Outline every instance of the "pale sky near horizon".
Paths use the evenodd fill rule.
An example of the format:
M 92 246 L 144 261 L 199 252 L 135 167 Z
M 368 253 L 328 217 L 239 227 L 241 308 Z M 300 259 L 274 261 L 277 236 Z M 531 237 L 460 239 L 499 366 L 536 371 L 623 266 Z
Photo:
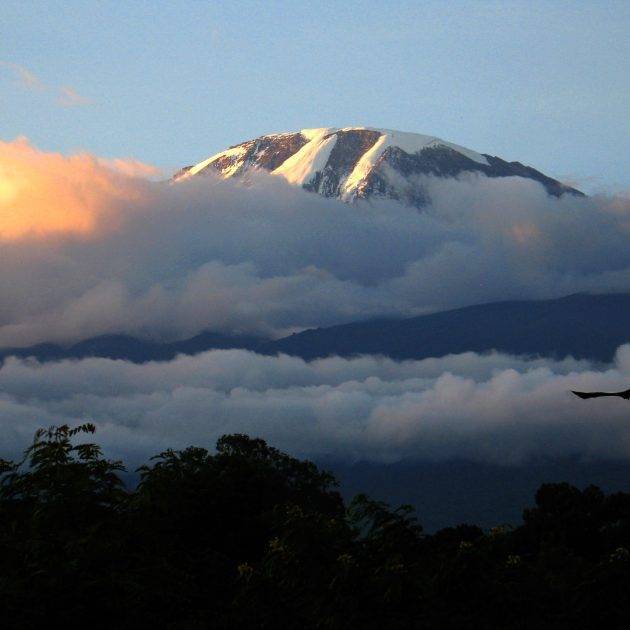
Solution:
M 390 128 L 435 135 L 470 148 L 528 164 L 590 192 L 626 192 L 630 190 L 630 1 L 539 1 L 311 2 L 84 1 L 3 0 L 0 10 L 0 141 L 26 135 L 39 148 L 69 153 L 83 149 L 105 157 L 133 157 L 169 170 L 201 160 L 225 147 L 262 134 L 311 127 L 361 125 Z

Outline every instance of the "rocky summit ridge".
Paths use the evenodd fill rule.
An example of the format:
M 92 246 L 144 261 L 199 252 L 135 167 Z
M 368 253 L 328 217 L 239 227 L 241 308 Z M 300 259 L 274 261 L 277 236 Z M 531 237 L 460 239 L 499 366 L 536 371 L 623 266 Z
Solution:
M 433 136 L 364 127 L 304 129 L 300 131 L 267 135 L 240 143 L 212 156 L 197 164 L 181 169 L 172 179 L 179 181 L 207 173 L 215 173 L 224 178 L 243 177 L 256 170 L 263 170 L 312 192 L 347 202 L 378 197 L 391 199 L 420 208 L 429 200 L 422 179 L 427 176 L 453 178 L 469 174 L 478 174 L 493 178 L 502 177 L 519 177 L 535 180 L 543 186 L 549 195 L 559 197 L 565 193 L 582 196 L 581 192 L 518 162 L 508 162 L 498 157 L 480 153 Z

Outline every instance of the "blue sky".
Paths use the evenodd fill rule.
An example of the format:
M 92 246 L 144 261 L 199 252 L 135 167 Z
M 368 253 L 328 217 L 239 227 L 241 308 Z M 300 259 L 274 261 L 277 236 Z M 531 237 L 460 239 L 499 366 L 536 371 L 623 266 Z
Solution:
M 528 163 L 551 175 L 574 182 L 587 191 L 626 191 L 630 189 L 630 1 L 568 2 L 394 2 L 262 2 L 124 1 L 108 2 L 3 0 L 0 21 L 0 139 L 9 140 L 23 134 L 41 148 L 66 152 L 84 149 L 106 157 L 129 156 L 169 169 L 196 162 L 227 146 L 261 134 L 306 127 L 364 125 L 428 133 L 485 152 Z

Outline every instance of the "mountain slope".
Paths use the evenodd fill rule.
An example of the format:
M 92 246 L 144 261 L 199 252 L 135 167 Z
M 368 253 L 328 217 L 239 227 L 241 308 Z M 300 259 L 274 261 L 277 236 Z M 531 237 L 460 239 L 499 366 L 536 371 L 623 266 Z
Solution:
M 207 332 L 188 340 L 166 343 L 150 342 L 122 335 L 108 335 L 93 338 L 68 347 L 46 344 L 25 348 L 0 350 L 0 360 L 9 356 L 33 357 L 46 361 L 95 356 L 137 362 L 170 360 L 179 354 L 193 355 L 207 350 L 238 348 L 265 354 L 288 354 L 308 360 L 334 355 L 347 357 L 363 354 L 376 354 L 398 359 L 420 359 L 470 351 L 483 352 L 495 350 L 513 354 L 537 355 L 561 358 L 567 356 L 609 362 L 620 344 L 630 342 L 630 294 L 592 295 L 578 294 L 555 300 L 499 302 L 469 307 L 406 319 L 384 319 L 309 330 L 274 341 L 242 336 L 230 336 Z
M 11 356 L 22 358 L 33 357 L 43 362 L 96 357 L 125 360 L 137 363 L 152 361 L 170 361 L 178 355 L 194 355 L 205 351 L 219 349 L 254 349 L 269 341 L 258 337 L 251 336 L 227 335 L 206 331 L 189 339 L 163 343 L 140 339 L 125 334 L 109 334 L 90 338 L 69 346 L 45 343 L 23 348 L 10 348 L 0 349 L 0 361 Z
M 538 301 L 508 301 L 478 305 L 401 320 L 377 320 L 309 330 L 272 342 L 262 349 L 299 356 L 308 360 L 332 355 L 347 356 L 362 354 L 379 354 L 398 359 L 420 359 L 470 351 L 482 352 L 494 349 L 508 353 L 561 357 L 570 356 L 611 362 L 617 346 L 630 341 L 630 294 L 589 295 L 578 294 L 559 299 Z
M 565 193 L 579 195 L 583 194 L 519 162 L 507 162 L 498 157 L 479 153 L 432 136 L 361 127 L 348 127 L 343 129 L 329 128 L 306 129 L 296 132 L 268 135 L 244 142 L 212 156 L 198 164 L 181 169 L 174 177 L 174 181 L 182 181 L 200 174 L 214 172 L 225 178 L 244 177 L 254 170 L 267 171 L 307 190 L 348 202 L 376 197 L 393 199 L 412 206 L 421 207 L 427 203 L 427 195 L 421 180 L 421 176 L 456 177 L 466 173 L 476 173 L 491 177 L 522 177 L 538 181 L 550 195 L 559 196 Z

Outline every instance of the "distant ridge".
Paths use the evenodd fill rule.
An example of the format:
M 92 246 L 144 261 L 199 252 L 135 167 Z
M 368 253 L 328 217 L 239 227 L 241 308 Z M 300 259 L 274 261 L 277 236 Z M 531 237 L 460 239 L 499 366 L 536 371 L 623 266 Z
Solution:
M 146 340 L 123 334 L 109 334 L 96 336 L 68 346 L 49 343 L 45 343 L 23 348 L 10 348 L 0 349 L 0 361 L 12 355 L 19 358 L 34 358 L 44 362 L 95 357 L 125 360 L 137 363 L 152 361 L 170 361 L 178 355 L 195 355 L 208 350 L 217 349 L 254 349 L 269 340 L 252 336 L 227 335 L 206 331 L 188 339 L 163 343 Z
M 496 350 L 511 354 L 563 358 L 568 356 L 610 363 L 618 346 L 630 341 L 630 294 L 587 295 L 576 294 L 555 300 L 506 301 L 472 306 L 407 319 L 382 319 L 308 330 L 277 340 L 271 340 L 248 336 L 232 336 L 206 332 L 187 340 L 165 343 L 147 341 L 124 335 L 103 335 L 67 347 L 51 344 L 41 344 L 27 348 L 0 350 L 0 361 L 8 356 L 33 357 L 42 361 L 103 357 L 138 362 L 171 360 L 179 354 L 193 355 L 212 349 L 244 349 L 267 355 L 283 353 L 309 360 L 330 356 L 350 357 L 365 354 L 381 355 L 399 360 L 429 358 L 470 351 L 481 352 Z
M 559 358 L 569 356 L 606 362 L 611 361 L 618 346 L 630 341 L 630 294 L 613 294 L 601 295 L 575 294 L 560 299 L 533 301 L 505 301 L 472 306 L 405 319 L 383 319 L 309 330 L 273 342 L 273 351 L 300 356 L 308 360 L 332 355 L 349 356 L 360 354 L 379 354 L 396 359 L 420 359 L 470 351 L 485 352 L 493 349 L 516 355 L 536 355 Z

